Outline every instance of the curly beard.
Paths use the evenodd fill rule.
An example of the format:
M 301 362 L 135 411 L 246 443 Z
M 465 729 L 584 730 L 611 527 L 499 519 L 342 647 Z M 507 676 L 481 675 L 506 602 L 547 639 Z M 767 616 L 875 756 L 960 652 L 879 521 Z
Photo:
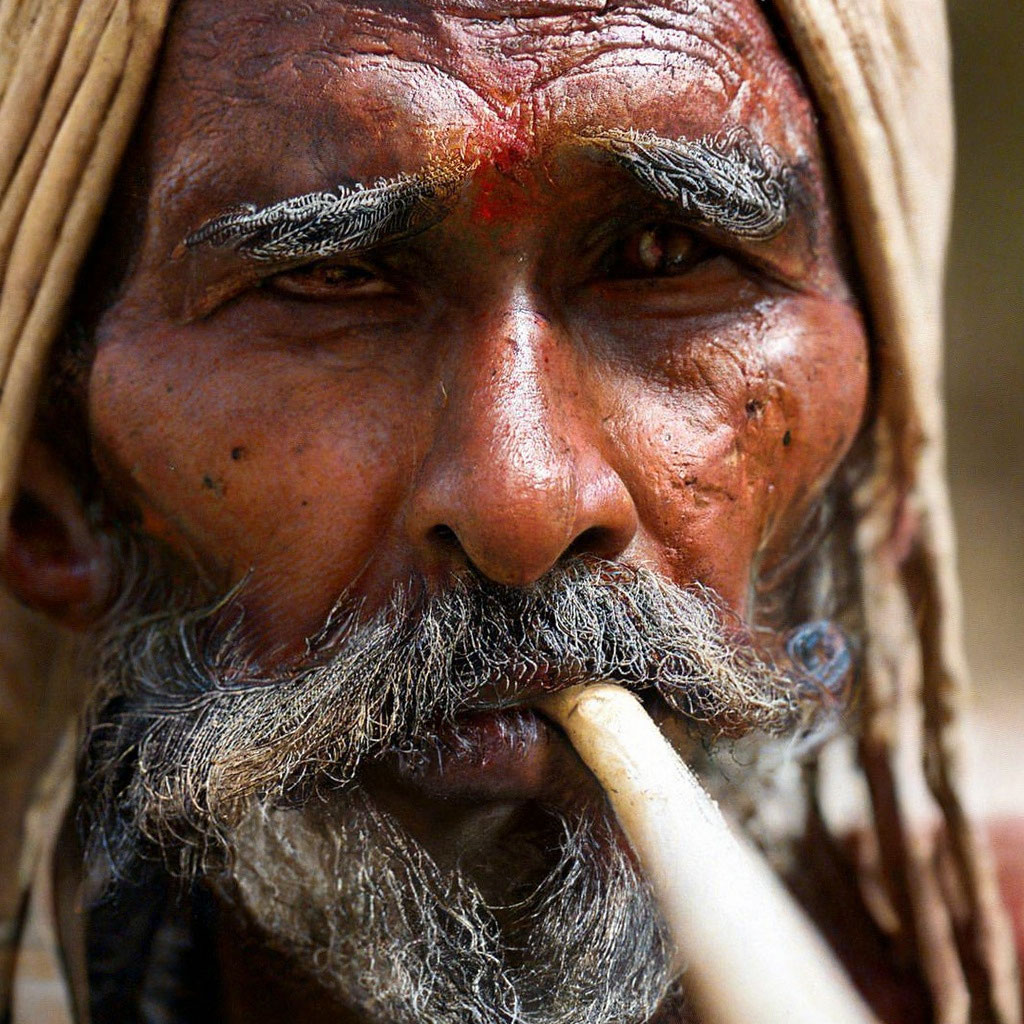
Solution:
M 442 868 L 367 795 L 357 789 L 333 804 L 286 811 L 256 805 L 234 832 L 232 867 L 218 878 L 217 887 L 254 924 L 269 945 L 306 970 L 345 1004 L 358 1007 L 368 1020 L 401 1024 L 638 1024 L 649 1021 L 666 997 L 668 955 L 651 895 L 626 852 L 614 841 L 607 821 L 553 815 L 562 832 L 553 864 L 543 869 L 538 884 L 525 877 L 522 841 L 500 858 L 506 871 L 507 901 L 499 905 L 486 897 L 467 870 Z

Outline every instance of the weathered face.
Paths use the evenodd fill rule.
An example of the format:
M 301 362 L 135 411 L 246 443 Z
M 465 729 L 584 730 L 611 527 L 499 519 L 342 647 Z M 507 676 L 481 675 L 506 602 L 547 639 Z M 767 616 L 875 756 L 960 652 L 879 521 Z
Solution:
M 168 539 L 223 584 L 253 572 L 246 596 L 249 627 L 270 646 L 295 644 L 312 631 L 345 588 L 376 606 L 394 586 L 418 578 L 437 588 L 467 563 L 497 582 L 529 584 L 574 551 L 647 565 L 679 582 L 701 580 L 742 611 L 755 575 L 783 556 L 859 425 L 866 383 L 865 335 L 839 267 L 813 116 L 803 91 L 754 2 L 655 5 L 531 7 L 520 17 L 497 17 L 454 5 L 226 4 L 186 3 L 175 26 L 148 118 L 146 230 L 141 252 L 121 298 L 103 319 L 89 397 L 93 435 L 105 470 L 142 508 L 146 530 Z M 421 173 L 438 164 L 459 177 L 446 214 L 421 232 L 389 245 L 288 266 L 223 247 L 181 244 L 209 219 L 247 202 L 262 208 L 305 193 Z M 688 143 L 741 126 L 791 169 L 787 225 L 768 241 L 735 237 L 651 193 L 597 148 L 574 143 L 602 131 L 633 130 Z
M 197 564 L 219 588 L 243 579 L 244 631 L 272 660 L 298 652 L 343 592 L 373 613 L 401 586 L 443 594 L 467 568 L 491 582 L 526 588 L 577 554 L 647 568 L 677 584 L 704 583 L 740 615 L 756 619 L 756 583 L 785 564 L 861 422 L 868 376 L 865 333 L 843 272 L 812 109 L 756 2 L 484 5 L 188 1 L 175 20 L 138 155 L 147 182 L 142 245 L 120 297 L 101 319 L 88 408 L 98 463 L 111 488 L 140 509 L 142 528 Z M 471 780 L 439 769 L 426 794 L 398 774 L 384 783 L 399 813 L 442 842 L 497 793 L 508 807 L 558 765 L 547 734 L 475 763 Z M 463 738 L 485 743 L 479 722 Z

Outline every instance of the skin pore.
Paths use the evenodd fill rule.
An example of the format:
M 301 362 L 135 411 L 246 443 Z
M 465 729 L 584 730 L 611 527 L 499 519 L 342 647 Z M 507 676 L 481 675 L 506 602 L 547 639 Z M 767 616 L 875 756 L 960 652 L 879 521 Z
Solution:
M 244 579 L 245 640 L 271 665 L 298 653 L 343 592 L 373 614 L 402 586 L 443 593 L 467 569 L 494 583 L 525 588 L 575 555 L 592 555 L 712 589 L 735 614 L 756 622 L 755 583 L 787 561 L 862 422 L 867 387 L 867 338 L 843 270 L 812 107 L 754 0 L 704 4 L 437 4 L 260 3 L 187 0 L 177 11 L 133 161 L 144 188 L 129 216 L 144 228 L 119 296 L 100 318 L 87 396 L 92 444 L 105 485 L 120 503 L 137 510 L 141 532 L 164 542 L 220 591 Z M 234 236 L 216 245 L 202 234 L 215 218 L 271 210 L 293 197 L 327 193 L 336 197 L 427 174 L 436 186 L 425 214 L 373 246 L 253 256 Z M 701 144 L 726 156 L 753 150 L 777 166 L 787 194 L 785 222 L 756 235 L 660 194 L 595 139 L 650 140 L 687 152 Z M 435 851 L 472 841 L 479 858 L 540 774 L 566 771 L 564 753 L 519 749 L 452 797 L 443 764 L 427 792 L 396 771 L 376 791 L 397 818 Z M 258 1019 L 236 992 L 237 1013 Z M 484 742 L 468 725 L 465 742 Z

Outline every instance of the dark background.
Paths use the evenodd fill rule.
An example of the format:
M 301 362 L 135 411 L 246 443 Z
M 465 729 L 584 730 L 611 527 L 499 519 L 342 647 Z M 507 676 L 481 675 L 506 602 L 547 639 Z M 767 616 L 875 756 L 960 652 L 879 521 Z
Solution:
M 947 378 L 950 475 L 957 523 L 969 656 L 976 688 L 975 754 L 981 777 L 977 796 L 994 812 L 1006 812 L 1014 802 L 1020 809 L 1024 787 L 1024 0 L 953 0 L 950 10 L 958 123 L 957 193 L 948 271 L 948 319 Z

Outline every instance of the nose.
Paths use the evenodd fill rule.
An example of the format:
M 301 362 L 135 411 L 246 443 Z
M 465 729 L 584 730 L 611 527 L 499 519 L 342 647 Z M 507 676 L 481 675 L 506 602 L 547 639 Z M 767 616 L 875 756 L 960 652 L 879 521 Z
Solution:
M 637 531 L 637 512 L 625 483 L 604 456 L 600 410 L 580 384 L 577 359 L 566 337 L 519 292 L 495 315 L 487 318 L 455 346 L 448 399 L 431 449 L 421 467 L 409 500 L 407 522 L 410 538 L 430 574 L 467 562 L 492 581 L 519 586 L 534 582 L 567 555 L 587 553 L 613 559 L 626 548 Z

